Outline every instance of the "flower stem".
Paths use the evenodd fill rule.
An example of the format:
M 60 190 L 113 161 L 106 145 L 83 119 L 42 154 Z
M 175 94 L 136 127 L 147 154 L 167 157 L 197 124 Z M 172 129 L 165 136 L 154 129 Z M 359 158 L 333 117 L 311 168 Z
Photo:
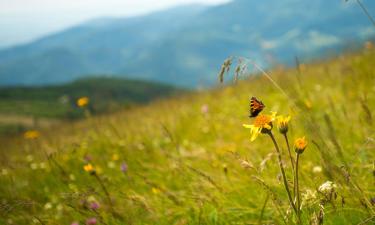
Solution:
M 295 176 L 295 172 L 294 159 L 291 153 L 289 142 L 286 132 L 285 134 L 284 132 L 283 136 L 284 136 L 288 151 L 289 157 L 291 162 L 293 178 L 293 192 L 294 202 L 296 199 L 296 191 Z
M 289 188 L 285 173 L 284 166 L 282 162 L 281 153 L 277 143 L 271 131 L 268 132 L 268 133 L 273 142 L 274 145 L 277 152 L 278 158 L 278 160 L 279 164 L 283 179 L 283 181 L 288 197 L 290 204 L 292 207 L 297 216 L 298 222 L 300 225 L 300 220 L 298 212 L 296 207 L 293 201 Z
M 300 205 L 301 207 L 300 203 L 300 199 L 299 184 L 298 172 L 299 162 L 299 158 L 300 154 L 297 153 L 296 160 L 296 164 L 295 179 L 296 193 L 295 193 L 297 197 L 297 207 L 298 217 L 300 217 L 300 209 L 301 211 Z
M 287 135 L 286 133 L 284 134 L 283 135 L 285 139 L 288 151 L 288 152 L 290 159 L 292 167 L 293 173 L 294 175 L 295 170 L 294 161 L 293 157 L 291 153 L 290 147 Z

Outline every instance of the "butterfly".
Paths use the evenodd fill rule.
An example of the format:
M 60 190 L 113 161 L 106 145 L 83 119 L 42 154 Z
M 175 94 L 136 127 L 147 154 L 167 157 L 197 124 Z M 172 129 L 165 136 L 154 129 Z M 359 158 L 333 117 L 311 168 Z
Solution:
M 250 116 L 248 117 L 255 117 L 263 110 L 265 106 L 262 101 L 260 101 L 254 97 L 252 97 L 250 101 Z

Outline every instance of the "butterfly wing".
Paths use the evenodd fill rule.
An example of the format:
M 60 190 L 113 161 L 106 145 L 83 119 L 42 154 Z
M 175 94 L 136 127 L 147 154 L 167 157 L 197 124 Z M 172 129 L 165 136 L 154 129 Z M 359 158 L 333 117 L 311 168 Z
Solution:
M 262 102 L 262 101 L 257 100 L 255 97 L 252 97 L 250 101 L 250 117 L 255 117 L 263 110 L 265 106 Z

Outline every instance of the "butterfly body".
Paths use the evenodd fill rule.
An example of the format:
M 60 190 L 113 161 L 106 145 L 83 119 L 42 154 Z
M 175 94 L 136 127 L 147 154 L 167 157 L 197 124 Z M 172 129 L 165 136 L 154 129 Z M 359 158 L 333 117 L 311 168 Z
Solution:
M 255 117 L 263 110 L 265 106 L 261 100 L 260 102 L 257 98 L 253 97 L 252 97 L 250 101 L 250 116 L 248 117 Z

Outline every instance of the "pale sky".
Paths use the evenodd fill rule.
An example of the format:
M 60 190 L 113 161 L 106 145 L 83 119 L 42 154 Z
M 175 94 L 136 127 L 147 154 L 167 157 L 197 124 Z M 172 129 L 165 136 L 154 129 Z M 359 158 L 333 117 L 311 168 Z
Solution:
M 50 33 L 59 31 L 71 26 L 75 25 L 88 20 L 100 17 L 125 17 L 139 15 L 179 5 L 196 3 L 207 4 L 220 4 L 231 0 L 0 0 L 0 48 L 2 48 L 29 42 Z

